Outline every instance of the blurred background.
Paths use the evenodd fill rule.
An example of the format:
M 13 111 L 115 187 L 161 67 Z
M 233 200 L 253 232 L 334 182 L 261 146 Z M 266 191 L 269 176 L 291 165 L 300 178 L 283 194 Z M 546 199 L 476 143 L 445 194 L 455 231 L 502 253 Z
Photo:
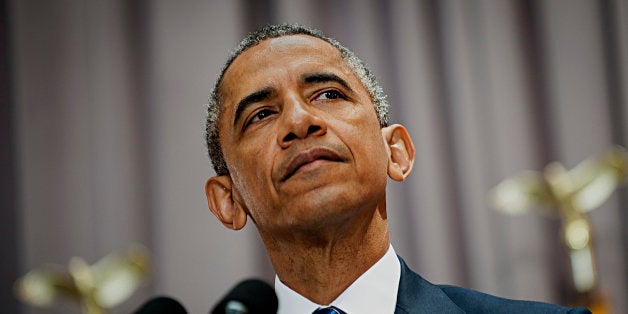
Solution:
M 628 145 L 628 2 L 616 0 L 499 1 L 495 0 L 351 1 L 262 0 L 258 1 L 78 0 L 53 1 L 1 0 L 1 129 L 2 147 L 0 237 L 3 260 L 0 264 L 0 300 L 3 313 L 76 313 L 75 307 L 63 304 L 44 311 L 20 305 L 13 296 L 12 281 L 32 268 L 48 263 L 66 265 L 71 256 L 82 256 L 90 263 L 133 242 L 142 243 L 152 252 L 154 276 L 141 291 L 115 311 L 126 314 L 157 293 L 176 297 L 193 313 L 204 313 L 239 280 L 254 276 L 272 281 L 274 274 L 252 224 L 239 233 L 225 229 L 207 209 L 203 183 L 213 174 L 204 145 L 203 128 L 207 95 L 230 50 L 251 30 L 270 23 L 297 22 L 318 28 L 347 46 L 371 66 L 390 98 L 393 122 L 406 124 L 416 145 L 417 157 L 412 176 L 404 183 L 389 183 L 388 206 L 393 245 L 411 267 L 432 282 L 455 284 L 506 297 L 565 303 L 569 299 L 570 283 L 569 262 L 559 238 L 560 222 L 534 213 L 511 217 L 493 210 L 486 193 L 500 181 L 525 169 L 540 170 L 551 161 L 561 161 L 569 169 L 587 157 L 601 154 L 614 144 Z M 590 215 L 595 232 L 600 286 L 610 300 L 615 314 L 628 311 L 628 195 L 625 186 Z

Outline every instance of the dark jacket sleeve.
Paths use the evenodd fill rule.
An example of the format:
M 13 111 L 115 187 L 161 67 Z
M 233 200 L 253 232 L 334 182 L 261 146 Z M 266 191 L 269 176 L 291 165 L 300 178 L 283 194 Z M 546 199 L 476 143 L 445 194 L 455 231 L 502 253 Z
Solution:
M 473 290 L 452 286 L 440 286 L 443 291 L 449 296 L 449 298 L 467 313 L 557 313 L 581 314 L 592 313 L 587 309 L 582 307 L 574 308 L 570 308 L 542 302 L 514 300 L 497 297 Z
M 477 313 L 486 314 L 516 313 L 537 314 L 553 313 L 558 314 L 582 314 L 591 313 L 588 309 L 580 307 L 576 308 L 570 308 L 542 302 L 513 300 L 498 297 L 473 290 L 454 286 L 432 284 L 408 268 L 404 261 L 399 257 L 401 265 L 401 275 L 398 292 L 395 314 L 420 314 L 437 313 L 458 314 L 462 313 L 473 314 Z

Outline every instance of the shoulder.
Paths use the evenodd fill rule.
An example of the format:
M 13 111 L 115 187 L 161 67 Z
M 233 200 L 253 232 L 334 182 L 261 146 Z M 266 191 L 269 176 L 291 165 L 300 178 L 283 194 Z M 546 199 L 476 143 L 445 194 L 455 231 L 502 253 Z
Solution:
M 397 309 L 395 313 L 407 313 L 411 314 L 426 313 L 537 313 L 547 313 L 584 314 L 591 312 L 585 308 L 569 308 L 541 302 L 513 300 L 498 297 L 473 290 L 449 285 L 436 285 L 429 282 L 408 268 L 404 261 L 400 257 L 401 273 L 397 301 Z
M 569 308 L 547 303 L 531 301 L 514 300 L 498 297 L 473 290 L 454 286 L 444 285 L 440 285 L 441 290 L 455 303 L 468 313 L 512 313 L 516 312 L 535 313 L 561 313 L 578 314 L 591 313 L 585 308 Z

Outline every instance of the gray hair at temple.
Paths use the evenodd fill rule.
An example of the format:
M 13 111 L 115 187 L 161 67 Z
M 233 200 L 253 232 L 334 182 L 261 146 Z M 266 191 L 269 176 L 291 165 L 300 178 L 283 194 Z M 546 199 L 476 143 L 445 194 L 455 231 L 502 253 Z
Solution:
M 389 105 L 386 100 L 386 96 L 372 73 L 364 62 L 357 57 L 354 53 L 334 39 L 326 36 L 318 30 L 296 24 L 284 24 L 267 26 L 250 34 L 240 42 L 238 46 L 233 50 L 221 71 L 209 97 L 205 130 L 206 143 L 210 159 L 217 175 L 225 175 L 229 173 L 219 141 L 220 136 L 219 121 L 222 110 L 222 96 L 220 90 L 223 77 L 226 71 L 232 63 L 241 53 L 267 39 L 293 35 L 307 35 L 321 39 L 329 43 L 339 51 L 346 64 L 360 80 L 362 84 L 369 93 L 381 127 L 387 126 L 389 118 Z

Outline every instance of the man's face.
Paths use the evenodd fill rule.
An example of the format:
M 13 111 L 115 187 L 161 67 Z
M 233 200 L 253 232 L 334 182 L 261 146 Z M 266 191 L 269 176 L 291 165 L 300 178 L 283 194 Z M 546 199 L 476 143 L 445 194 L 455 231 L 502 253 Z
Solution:
M 371 210 L 384 202 L 388 156 L 375 111 L 370 96 L 359 80 L 342 60 L 339 52 L 325 41 L 305 35 L 294 35 L 265 40 L 241 54 L 231 65 L 225 74 L 222 82 L 223 108 L 220 121 L 220 141 L 233 184 L 233 196 L 248 212 L 262 233 L 278 234 L 293 232 L 299 229 L 313 231 L 329 223 L 341 222 Z

